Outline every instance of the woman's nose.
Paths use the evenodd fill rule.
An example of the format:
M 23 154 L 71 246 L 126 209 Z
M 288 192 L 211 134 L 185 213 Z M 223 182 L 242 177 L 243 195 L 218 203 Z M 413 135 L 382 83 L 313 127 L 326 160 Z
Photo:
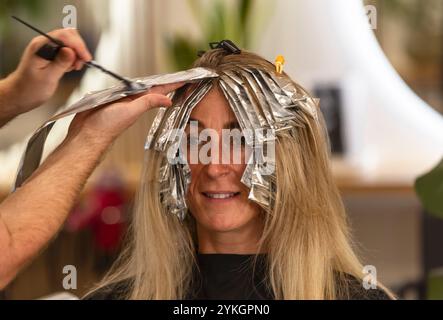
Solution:
M 228 164 L 218 164 L 210 163 L 205 166 L 205 170 L 207 174 L 210 178 L 215 179 L 226 175 L 229 173 L 230 169 Z

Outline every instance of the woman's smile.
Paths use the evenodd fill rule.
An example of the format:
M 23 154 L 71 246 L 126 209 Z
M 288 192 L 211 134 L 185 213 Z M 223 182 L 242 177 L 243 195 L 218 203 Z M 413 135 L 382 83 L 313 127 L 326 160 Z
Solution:
M 237 199 L 241 192 L 236 192 L 216 191 L 209 191 L 200 193 L 209 201 L 216 203 L 224 203 L 222 202 L 232 201 Z

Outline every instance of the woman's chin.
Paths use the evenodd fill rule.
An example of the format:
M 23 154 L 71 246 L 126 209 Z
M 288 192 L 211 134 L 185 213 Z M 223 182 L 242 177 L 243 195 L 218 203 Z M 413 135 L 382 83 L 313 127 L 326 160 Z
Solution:
M 242 221 L 238 219 L 238 215 L 234 216 L 227 213 L 223 213 L 221 214 L 215 214 L 210 217 L 208 217 L 204 223 L 205 228 L 215 232 L 227 232 L 236 230 L 241 228 L 247 224 L 247 221 Z

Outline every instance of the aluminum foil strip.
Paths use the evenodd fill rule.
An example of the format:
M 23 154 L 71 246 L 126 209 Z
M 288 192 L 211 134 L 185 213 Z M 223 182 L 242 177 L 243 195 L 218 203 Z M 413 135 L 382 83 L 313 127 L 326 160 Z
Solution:
M 268 102 L 267 105 L 269 105 L 271 112 L 275 120 L 276 131 L 280 130 L 285 127 L 288 127 L 288 123 L 296 118 L 295 112 L 283 107 L 275 96 L 264 77 L 257 69 L 249 69 L 250 73 L 254 78 L 257 84 L 264 96 L 266 101 Z
M 181 165 L 171 165 L 165 162 L 161 168 L 166 172 L 164 181 L 160 182 L 160 199 L 166 211 L 170 214 L 177 216 L 181 221 L 185 218 L 187 211 L 186 196 L 191 177 L 189 168 L 187 164 Z
M 173 138 L 178 142 L 180 141 L 184 133 L 185 128 L 189 121 L 191 113 L 197 104 L 203 99 L 205 95 L 209 92 L 213 85 L 212 80 L 205 80 L 201 81 L 197 87 L 190 96 L 190 98 L 186 100 L 181 109 L 180 116 L 176 118 L 176 122 L 174 126 L 180 130 L 175 131 L 175 135 Z
M 254 128 L 249 120 L 248 114 L 243 108 L 241 104 L 240 98 L 236 95 L 235 91 L 230 87 L 227 82 L 229 78 L 225 75 L 221 75 L 219 82 L 222 91 L 237 119 L 242 130 L 244 134 L 246 144 L 249 146 L 253 146 L 254 142 L 254 138 L 253 134 Z
M 315 100 L 308 95 L 303 92 L 300 92 L 291 81 L 286 78 L 272 75 L 268 73 L 271 79 L 275 82 L 276 86 L 280 88 L 293 102 L 309 115 L 318 121 L 317 106 Z
M 262 114 L 262 110 L 257 104 L 252 97 L 251 91 L 249 90 L 247 81 L 243 80 L 243 74 L 238 72 L 231 71 L 227 71 L 223 73 L 234 81 L 238 85 L 235 87 L 235 91 L 239 96 L 240 100 L 245 110 L 247 110 L 248 114 L 253 121 L 254 127 L 265 127 L 270 126 L 266 119 Z
M 276 143 L 273 141 L 268 141 L 261 145 L 255 145 L 253 153 L 247 163 L 246 168 L 241 178 L 241 182 L 250 188 L 248 198 L 258 203 L 263 207 L 269 208 L 272 204 L 270 201 L 271 190 L 276 188 L 273 184 L 275 183 L 275 173 L 276 165 L 274 159 L 263 157 L 262 152 L 256 152 L 264 147 L 269 148 L 269 143 Z M 252 162 L 251 157 L 255 157 Z M 269 191 L 266 194 L 265 190 Z
M 229 105 L 235 105 L 238 109 L 242 110 L 239 115 L 244 119 L 243 122 L 247 125 L 249 130 L 254 131 L 254 129 L 261 128 L 262 126 L 259 119 L 256 111 L 249 100 L 246 94 L 242 85 L 237 82 L 229 74 L 223 73 L 222 81 L 232 90 L 229 95 L 229 99 L 233 101 Z
M 268 125 L 271 129 L 275 129 L 275 125 L 276 121 L 273 114 L 268 102 L 265 97 L 263 93 L 260 89 L 252 73 L 249 69 L 245 68 L 241 68 L 244 70 L 243 75 L 243 76 L 247 81 L 255 97 L 256 101 L 258 101 L 262 108 L 262 111 L 267 121 Z
M 281 106 L 273 96 L 273 92 L 269 90 L 268 82 L 263 80 L 266 74 L 258 74 L 258 70 L 254 69 L 250 69 L 242 67 L 243 72 L 242 75 L 247 81 L 247 86 L 250 91 L 251 100 L 257 101 L 271 128 L 276 132 L 291 128 L 295 126 L 299 126 L 302 121 L 301 117 L 297 114 L 299 108 L 294 104 L 290 103 L 290 100 L 286 100 L 287 105 L 286 109 Z
M 298 100 L 294 100 L 287 96 L 283 90 L 272 80 L 272 76 L 267 72 L 262 70 L 255 70 L 258 75 L 257 79 L 262 79 L 264 82 L 260 82 L 265 91 L 267 87 L 270 91 L 267 92 L 266 95 L 271 100 L 271 105 L 275 105 L 275 102 L 277 102 L 277 108 L 273 107 L 275 116 L 279 125 L 276 131 L 280 131 L 292 128 L 293 127 L 304 127 L 305 121 L 301 113 L 305 113 L 303 108 L 300 107 L 299 102 L 307 99 L 307 97 L 299 98 Z M 275 109 L 278 109 L 277 113 L 275 113 Z
M 224 73 L 234 81 L 229 85 L 235 85 L 235 87 L 231 87 L 236 92 L 241 93 L 238 95 L 243 111 L 244 109 L 249 119 L 252 119 L 251 124 L 253 128 L 253 137 L 255 141 L 254 143 L 263 143 L 267 137 L 268 138 L 275 139 L 275 134 L 271 137 L 270 135 L 266 136 L 263 134 L 263 130 L 272 130 L 273 124 L 269 122 L 264 115 L 262 106 L 258 103 L 257 104 L 258 100 L 255 96 L 250 84 L 249 84 L 247 79 L 243 77 L 243 74 L 235 74 L 234 72 Z M 243 120 L 247 122 L 247 118 Z
M 156 128 L 149 131 L 146 144 L 145 142 L 145 149 L 150 149 L 153 142 L 155 150 L 164 152 L 178 139 L 177 134 L 182 133 L 189 119 L 191 113 L 194 108 L 212 87 L 212 81 L 208 80 L 206 81 L 201 81 L 183 102 L 178 102 L 176 98 L 173 101 L 173 106 L 164 114 L 157 115 L 153 123 L 161 122 L 160 128 L 156 133 Z

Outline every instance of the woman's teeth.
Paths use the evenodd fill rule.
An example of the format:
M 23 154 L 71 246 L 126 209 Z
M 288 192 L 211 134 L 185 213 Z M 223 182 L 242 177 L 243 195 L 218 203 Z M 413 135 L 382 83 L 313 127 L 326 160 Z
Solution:
M 224 199 L 231 198 L 239 194 L 239 192 L 233 193 L 204 193 L 206 192 L 202 193 L 207 197 L 209 198 L 216 199 Z

